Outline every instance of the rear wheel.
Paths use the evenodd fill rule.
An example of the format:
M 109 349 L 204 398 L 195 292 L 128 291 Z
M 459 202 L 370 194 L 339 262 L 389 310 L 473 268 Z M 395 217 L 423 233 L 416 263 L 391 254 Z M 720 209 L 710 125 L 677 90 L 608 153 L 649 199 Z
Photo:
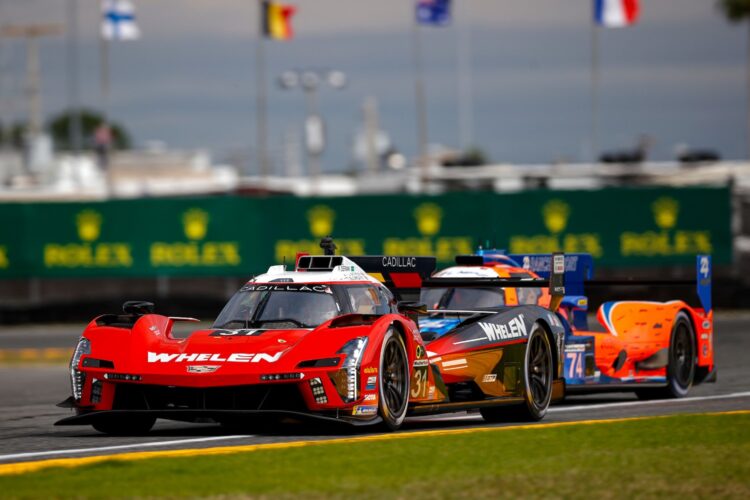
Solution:
M 134 415 L 128 416 L 109 416 L 101 418 L 92 424 L 92 427 L 98 431 L 106 434 L 120 436 L 133 436 L 142 435 L 148 433 L 154 425 L 156 418 L 147 416 Z
M 399 428 L 405 418 L 407 410 L 410 384 L 408 358 L 403 338 L 391 327 L 386 333 L 381 350 L 379 373 L 379 411 L 385 425 L 390 430 L 395 430 Z
M 538 421 L 544 417 L 550 404 L 552 393 L 552 383 L 554 378 L 551 345 L 544 329 L 541 325 L 536 324 L 533 328 L 528 341 L 524 360 L 523 379 L 525 403 L 519 405 L 484 408 L 480 409 L 480 413 L 486 421 L 492 422 L 515 421 Z
M 680 398 L 686 396 L 692 386 L 695 375 L 696 349 L 695 344 L 695 337 L 691 323 L 688 317 L 683 311 L 676 315 L 670 341 L 667 374 L 667 386 L 662 388 L 636 391 L 637 396 L 641 399 L 672 398 Z

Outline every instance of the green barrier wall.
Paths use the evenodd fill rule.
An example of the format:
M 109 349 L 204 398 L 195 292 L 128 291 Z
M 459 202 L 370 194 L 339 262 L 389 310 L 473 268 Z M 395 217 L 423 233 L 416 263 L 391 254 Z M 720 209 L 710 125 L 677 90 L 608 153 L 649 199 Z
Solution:
M 242 276 L 262 271 L 272 262 L 292 261 L 297 251 L 319 252 L 319 237 L 333 234 L 342 254 L 413 254 L 436 255 L 442 264 L 448 264 L 456 254 L 470 253 L 478 244 L 491 245 L 514 252 L 592 252 L 599 266 L 610 267 L 691 264 L 696 253 L 713 253 L 716 264 L 731 263 L 730 196 L 729 188 L 613 189 L 593 191 L 538 191 L 513 194 L 459 193 L 436 196 L 370 196 L 308 199 L 280 197 L 262 199 L 233 197 L 119 200 L 105 202 L 65 203 L 0 204 L 0 278 L 29 277 L 124 276 L 189 275 L 198 276 Z

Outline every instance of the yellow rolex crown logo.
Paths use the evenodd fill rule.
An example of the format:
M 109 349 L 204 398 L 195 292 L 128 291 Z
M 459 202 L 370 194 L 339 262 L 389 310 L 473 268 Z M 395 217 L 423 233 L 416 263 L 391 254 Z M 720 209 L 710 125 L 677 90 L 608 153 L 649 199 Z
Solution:
M 551 233 L 560 233 L 566 228 L 570 213 L 570 206 L 561 200 L 551 200 L 542 207 L 542 213 L 545 225 Z
M 417 228 L 420 233 L 424 236 L 432 236 L 436 234 L 440 231 L 443 213 L 441 207 L 433 203 L 423 203 L 414 210 L 414 217 L 416 218 Z
M 102 218 L 100 214 L 93 210 L 85 210 L 77 214 L 76 219 L 77 232 L 80 239 L 87 242 L 93 241 L 99 238 L 101 230 Z
M 316 237 L 321 238 L 332 235 L 336 216 L 335 212 L 330 207 L 323 205 L 317 205 L 308 210 L 307 217 L 311 234 Z
M 208 213 L 200 209 L 195 208 L 188 210 L 183 214 L 182 219 L 185 236 L 191 240 L 199 240 L 205 238 L 207 232 L 209 219 Z
M 654 219 L 658 227 L 662 229 L 671 229 L 676 225 L 679 212 L 679 204 L 674 198 L 663 197 L 656 200 L 652 205 L 652 210 L 654 215 Z

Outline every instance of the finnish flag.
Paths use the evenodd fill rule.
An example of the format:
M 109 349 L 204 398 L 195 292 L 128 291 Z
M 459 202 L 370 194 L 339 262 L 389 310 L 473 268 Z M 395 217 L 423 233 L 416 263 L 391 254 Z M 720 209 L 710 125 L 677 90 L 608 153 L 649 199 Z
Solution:
M 107 40 L 134 40 L 140 38 L 140 32 L 135 20 L 135 9 L 133 3 L 129 0 L 102 0 L 102 18 L 101 33 L 103 38 Z

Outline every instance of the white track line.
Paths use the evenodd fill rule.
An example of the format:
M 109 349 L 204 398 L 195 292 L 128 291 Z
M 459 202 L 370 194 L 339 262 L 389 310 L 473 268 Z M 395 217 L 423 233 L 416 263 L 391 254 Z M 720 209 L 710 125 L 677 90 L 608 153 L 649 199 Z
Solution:
M 738 398 L 750 396 L 750 392 L 740 392 L 734 393 L 718 395 L 698 397 L 692 397 L 673 399 L 668 399 L 645 401 L 631 401 L 622 402 L 572 406 L 558 407 L 552 407 L 547 412 L 554 413 L 572 411 L 620 407 L 643 406 L 663 404 L 677 404 L 685 402 Z
M 740 392 L 727 394 L 699 397 L 692 397 L 676 399 L 655 400 L 647 401 L 627 401 L 610 403 L 592 404 L 586 404 L 574 406 L 553 407 L 549 408 L 548 413 L 558 413 L 571 411 L 592 410 L 607 408 L 614 408 L 638 406 L 646 406 L 658 404 L 678 404 L 684 402 L 689 402 L 711 400 L 740 398 L 750 396 L 750 392 Z M 480 420 L 482 416 L 476 415 L 444 416 L 435 415 L 430 417 L 418 417 L 414 420 L 467 421 L 476 420 Z
M 231 435 L 229 436 L 219 436 L 178 440 L 164 441 L 147 442 L 131 444 L 88 448 L 46 451 L 0 455 L 0 461 L 14 459 L 41 457 L 58 455 L 77 454 L 106 451 L 122 450 L 136 448 L 150 447 L 169 446 L 183 444 L 240 439 L 254 437 L 253 435 Z
M 254 435 L 230 435 L 178 440 L 137 443 L 133 444 L 88 448 L 60 450 L 0 455 L 0 461 L 15 459 L 31 458 L 60 455 L 77 454 L 138 448 L 154 447 L 227 440 L 233 440 L 254 437 Z M 750 396 L 750 392 L 741 392 L 721 395 L 664 400 L 624 402 L 559 407 L 553 407 L 549 409 L 549 413 L 556 413 L 583 410 L 592 410 L 606 408 L 639 406 L 712 400 L 737 398 Z M 479 416 L 438 417 L 439 420 L 477 420 Z

